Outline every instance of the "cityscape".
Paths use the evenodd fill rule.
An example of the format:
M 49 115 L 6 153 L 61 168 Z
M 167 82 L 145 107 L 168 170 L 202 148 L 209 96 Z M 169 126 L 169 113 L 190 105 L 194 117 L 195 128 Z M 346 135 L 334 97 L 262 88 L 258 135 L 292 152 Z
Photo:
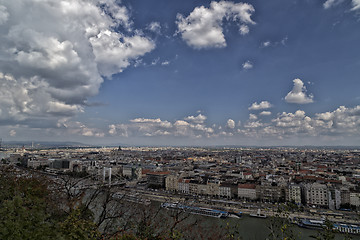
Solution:
M 27 147 L 2 148 L 2 165 L 11 165 L 30 172 L 45 175 L 51 178 L 67 175 L 82 179 L 75 188 L 90 188 L 94 186 L 108 186 L 111 190 L 113 198 L 124 198 L 137 204 L 149 205 L 152 201 L 162 203 L 166 209 L 180 209 L 194 213 L 191 208 L 210 209 L 221 212 L 210 213 L 198 212 L 194 214 L 225 218 L 233 214 L 240 218 L 244 214 L 259 218 L 268 218 L 276 216 L 281 203 L 290 206 L 288 218 L 297 226 L 320 230 L 325 218 L 338 226 L 336 230 L 343 233 L 360 234 L 359 216 L 360 206 L 360 150 L 355 148 L 310 148 L 278 147 L 274 148 L 224 147 L 203 148 L 197 147 L 59 147 L 35 148 L 33 143 Z M 177 205 L 181 203 L 189 205 Z
M 302 239 L 335 240 L 360 239 L 360 0 L 197 0 L 0 0 L 0 239 L 9 240 L 80 240 L 206 240 L 298 240 Z

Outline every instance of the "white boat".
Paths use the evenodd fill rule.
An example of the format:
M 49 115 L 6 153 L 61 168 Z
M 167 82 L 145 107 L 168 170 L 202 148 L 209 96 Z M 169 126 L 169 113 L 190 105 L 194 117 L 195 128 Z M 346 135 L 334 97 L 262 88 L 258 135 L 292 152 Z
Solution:
M 259 208 L 256 213 L 253 213 L 249 215 L 252 217 L 263 218 L 267 218 L 266 214 L 261 213 L 261 211 Z
M 229 212 L 214 209 L 198 207 L 190 206 L 183 205 L 179 203 L 166 203 L 166 202 L 161 204 L 161 207 L 168 209 L 172 209 L 181 210 L 188 213 L 206 216 L 221 218 L 225 218 L 229 216 Z

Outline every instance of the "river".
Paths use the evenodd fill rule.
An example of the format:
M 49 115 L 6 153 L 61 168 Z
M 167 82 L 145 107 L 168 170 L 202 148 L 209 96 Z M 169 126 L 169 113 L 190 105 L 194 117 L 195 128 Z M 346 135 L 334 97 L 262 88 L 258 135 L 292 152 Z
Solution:
M 271 224 L 271 219 L 263 219 L 251 217 L 244 215 L 242 218 L 238 219 L 233 218 L 221 219 L 196 215 L 192 215 L 189 221 L 190 221 L 194 218 L 203 223 L 201 225 L 201 230 L 211 232 L 215 228 L 224 228 L 229 224 L 230 231 L 236 230 L 243 240 L 264 240 L 269 236 L 270 232 L 268 228 Z M 310 239 L 314 240 L 309 236 L 315 236 L 318 232 L 315 230 L 301 228 L 295 225 L 290 225 L 297 239 L 305 240 Z M 341 240 L 345 238 L 345 234 L 336 234 L 335 237 L 336 240 Z M 360 236 L 355 235 L 351 235 L 353 240 L 360 240 Z
M 244 240 L 263 240 L 267 239 L 270 233 L 269 227 L 274 220 L 271 218 L 264 219 L 252 217 L 244 215 L 240 218 L 235 218 L 229 217 L 225 219 L 222 219 L 197 215 L 190 215 L 184 224 L 188 224 L 189 230 L 199 233 L 201 232 L 205 234 L 210 233 L 216 234 L 216 231 L 221 231 L 228 232 L 223 228 L 228 228 L 230 232 L 236 232 L 235 236 L 240 236 Z M 296 239 L 306 240 L 315 239 L 310 236 L 316 236 L 319 231 L 299 227 L 291 223 L 290 228 L 296 236 Z M 345 238 L 346 234 L 335 234 L 335 240 L 342 240 Z M 353 240 L 360 240 L 360 235 L 350 235 Z M 159 203 L 152 203 L 153 207 L 157 207 Z M 197 220 L 198 225 L 190 225 Z M 199 239 L 207 239 L 206 237 L 204 238 L 199 237 Z M 170 211 L 165 209 L 164 209 L 164 211 Z

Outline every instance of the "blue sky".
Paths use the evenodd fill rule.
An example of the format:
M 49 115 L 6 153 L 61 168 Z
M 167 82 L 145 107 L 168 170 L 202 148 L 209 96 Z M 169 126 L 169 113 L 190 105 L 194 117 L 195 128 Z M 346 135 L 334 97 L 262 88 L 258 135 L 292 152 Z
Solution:
M 0 136 L 5 140 L 42 140 L 75 141 L 98 144 L 164 145 L 358 145 L 360 138 L 360 30 L 360 2 L 356 0 L 290 1 L 284 0 L 262 1 L 200 1 L 148 0 L 126 1 L 80 0 L 10 1 L 0 0 Z

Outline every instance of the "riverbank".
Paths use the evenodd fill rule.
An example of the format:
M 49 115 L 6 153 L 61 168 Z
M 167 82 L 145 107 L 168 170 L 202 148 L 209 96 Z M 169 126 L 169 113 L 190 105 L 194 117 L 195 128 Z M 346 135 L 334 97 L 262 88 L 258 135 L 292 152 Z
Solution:
M 360 224 L 360 216 L 351 215 L 347 212 L 343 213 L 342 218 L 339 218 L 339 214 L 333 216 L 329 215 L 329 211 L 321 213 L 313 211 L 314 212 L 287 212 L 286 215 L 279 215 L 277 208 L 278 205 L 263 204 L 259 203 L 255 203 L 247 204 L 246 208 L 242 202 L 236 201 L 219 200 L 199 198 L 188 198 L 187 196 L 175 195 L 165 192 L 155 192 L 135 189 L 131 189 L 132 192 L 135 192 L 150 200 L 162 202 L 188 202 L 194 205 L 207 208 L 211 208 L 229 211 L 230 212 L 241 212 L 248 215 L 255 213 L 260 209 L 262 213 L 269 217 L 284 217 L 292 219 L 297 218 L 303 218 L 320 220 L 325 218 L 332 222 L 340 222 L 348 224 Z M 128 188 L 125 192 L 129 192 Z

